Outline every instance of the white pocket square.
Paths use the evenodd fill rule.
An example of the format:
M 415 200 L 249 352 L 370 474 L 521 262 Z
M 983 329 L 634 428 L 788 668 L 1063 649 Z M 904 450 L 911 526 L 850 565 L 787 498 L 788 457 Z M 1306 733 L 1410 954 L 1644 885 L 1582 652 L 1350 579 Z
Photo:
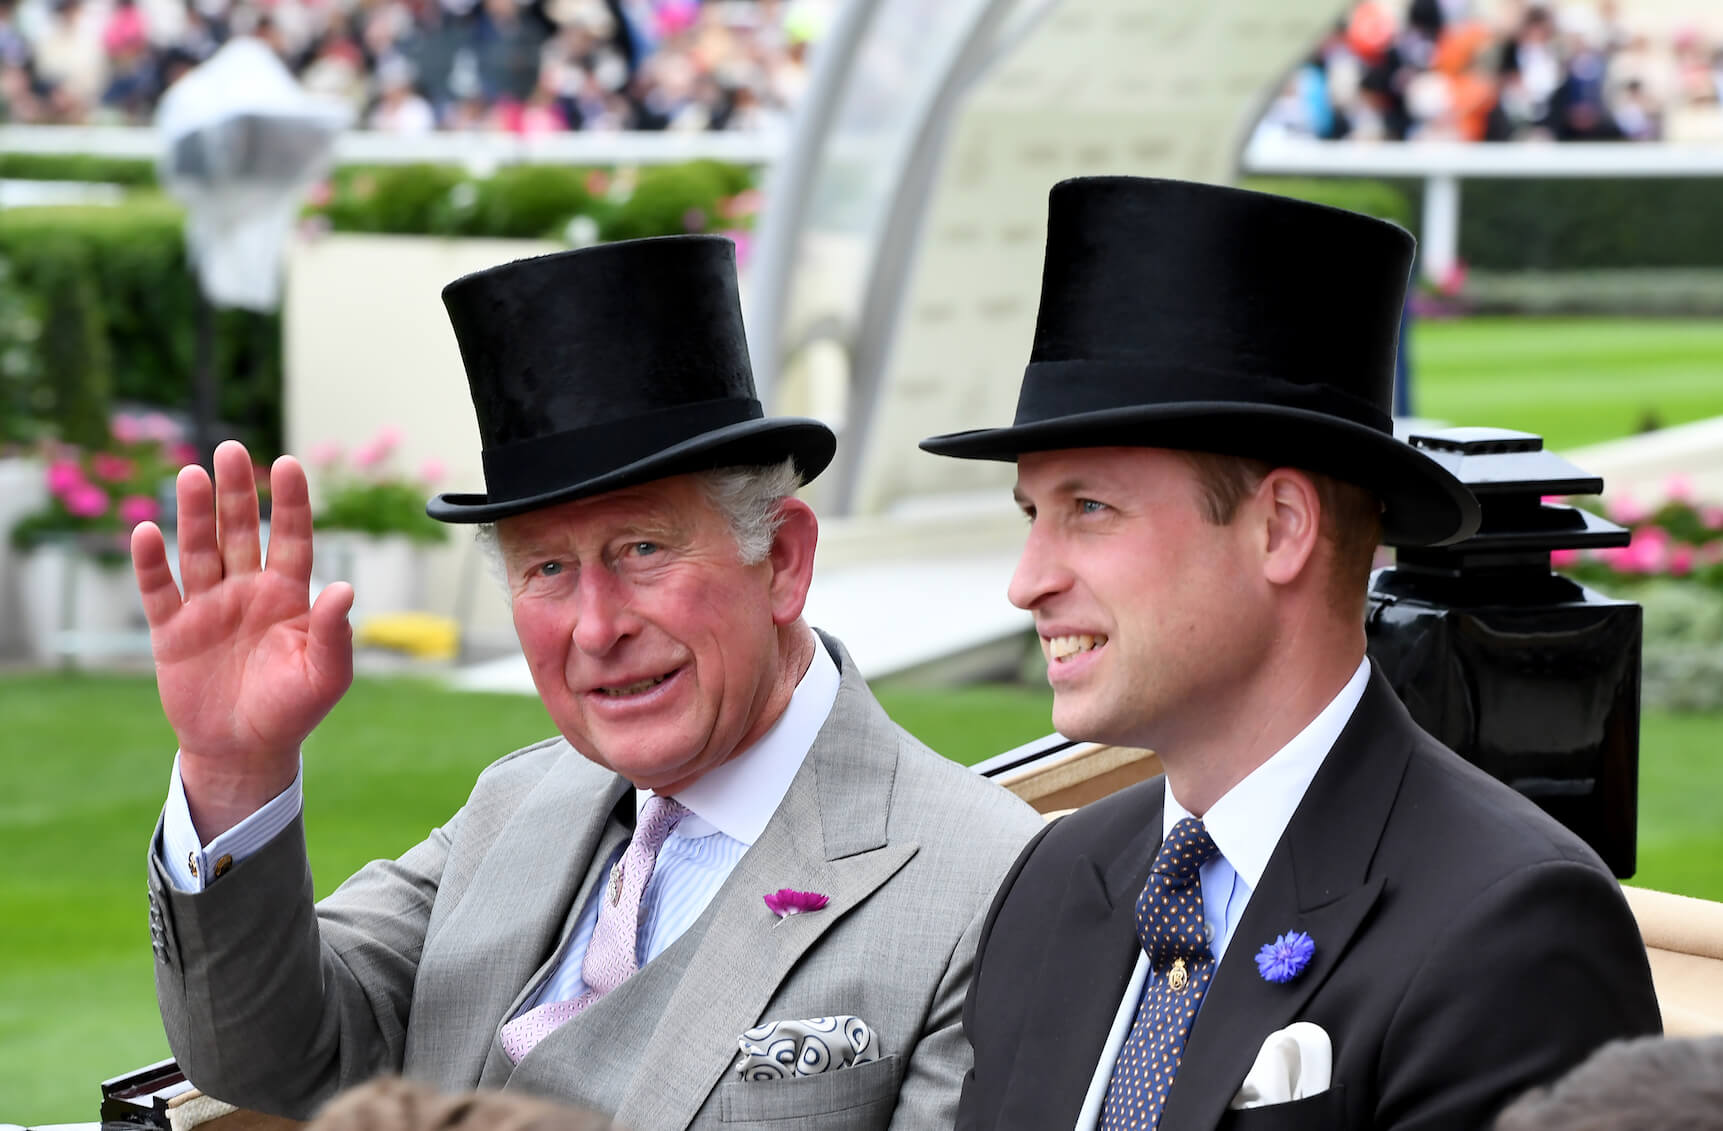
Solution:
M 814 1075 L 876 1060 L 876 1051 L 871 1028 L 857 1016 L 844 1016 L 765 1022 L 744 1032 L 739 1039 L 740 1053 L 732 1068 L 744 1081 L 773 1080 L 788 1077 Z
M 1259 1107 L 1299 1100 L 1325 1092 L 1331 1085 L 1332 1047 L 1329 1035 L 1320 1027 L 1310 1022 L 1298 1022 L 1268 1035 L 1230 1108 L 1238 1109 Z

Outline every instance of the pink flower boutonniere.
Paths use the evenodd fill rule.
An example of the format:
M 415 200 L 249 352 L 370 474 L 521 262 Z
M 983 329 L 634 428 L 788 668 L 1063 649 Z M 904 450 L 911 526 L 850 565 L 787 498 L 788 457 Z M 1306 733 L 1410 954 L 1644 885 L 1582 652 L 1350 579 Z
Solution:
M 820 893 L 785 888 L 763 896 L 763 900 L 770 911 L 781 921 L 787 917 L 822 910 L 829 902 L 828 896 Z

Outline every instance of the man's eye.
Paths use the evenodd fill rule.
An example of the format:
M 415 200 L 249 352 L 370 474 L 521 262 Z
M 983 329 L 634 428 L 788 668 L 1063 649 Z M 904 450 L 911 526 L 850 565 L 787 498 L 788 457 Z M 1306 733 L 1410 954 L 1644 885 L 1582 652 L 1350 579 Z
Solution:
M 644 541 L 639 541 L 631 544 L 629 548 L 631 553 L 639 557 L 649 556 L 658 552 L 659 546 L 655 543 Z
M 1080 512 L 1086 514 L 1098 513 L 1106 508 L 1106 504 L 1090 499 L 1079 499 L 1077 502 Z
M 543 577 L 551 577 L 560 575 L 564 568 L 562 563 L 554 560 L 541 563 L 533 571 Z

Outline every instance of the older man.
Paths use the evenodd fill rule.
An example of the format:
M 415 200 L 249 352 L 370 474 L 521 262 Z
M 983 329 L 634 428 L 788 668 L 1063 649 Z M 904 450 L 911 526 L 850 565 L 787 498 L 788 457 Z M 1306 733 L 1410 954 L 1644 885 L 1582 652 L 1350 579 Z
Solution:
M 286 456 L 275 467 L 268 567 L 260 568 L 258 506 L 243 448 L 219 448 L 214 486 L 195 468 L 178 482 L 183 596 L 172 580 L 159 531 L 141 526 L 132 551 L 150 623 L 163 705 L 181 748 L 149 870 L 158 993 L 172 1048 L 199 1087 L 234 1103 L 304 1117 L 340 1087 L 391 1070 L 451 1088 L 508 1087 L 566 1099 L 641 1131 L 695 1126 L 928 1127 L 950 1122 L 970 1056 L 959 1019 L 984 905 L 1012 856 L 1038 825 L 1028 807 L 916 743 L 888 720 L 840 644 L 803 622 L 818 532 L 814 513 L 792 493 L 831 460 L 835 437 L 812 420 L 763 420 L 747 364 L 730 243 L 689 237 L 620 244 L 523 261 L 461 279 L 444 290 L 484 441 L 485 494 L 439 496 L 428 509 L 445 522 L 489 524 L 534 682 L 561 736 L 503 757 L 481 775 L 466 805 L 399 860 L 371 864 L 314 907 L 300 821 L 299 746 L 351 682 L 350 587 L 333 584 L 308 608 L 312 515 L 302 469 Z
M 1397 546 L 1451 542 L 1477 529 L 1476 501 L 1444 468 L 1391 436 L 1388 395 L 1413 240 L 1397 227 L 1338 210 L 1228 188 L 1128 178 L 1092 178 L 1053 189 L 1039 323 L 1013 426 L 933 438 L 922 446 L 952 456 L 1016 461 L 1017 498 L 1031 525 L 1009 598 L 1033 613 L 1049 662 L 1054 724 L 1067 736 L 1155 748 L 1167 773 L 1066 817 L 1024 852 L 1001 890 L 981 945 L 965 1023 L 976 1057 L 959 1124 L 971 1128 L 1479 1128 L 1524 1087 L 1552 1079 L 1608 1039 L 1658 1031 L 1659 1014 L 1636 925 L 1610 873 L 1578 838 L 1421 731 L 1365 657 L 1364 598 L 1378 536 Z

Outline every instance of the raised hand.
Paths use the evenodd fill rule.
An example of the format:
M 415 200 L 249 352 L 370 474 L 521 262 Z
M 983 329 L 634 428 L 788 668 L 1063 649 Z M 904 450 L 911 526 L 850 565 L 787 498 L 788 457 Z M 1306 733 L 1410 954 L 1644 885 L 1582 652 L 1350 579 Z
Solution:
M 292 783 L 301 743 L 348 689 L 352 678 L 351 586 L 330 584 L 311 605 L 312 522 L 307 479 L 297 460 L 284 455 L 271 468 L 272 522 L 267 568 L 260 553 L 258 497 L 249 455 L 238 441 L 226 441 L 214 451 L 215 486 L 201 467 L 182 468 L 176 483 L 180 569 L 185 594 L 174 582 L 161 532 L 153 523 L 139 524 L 131 539 L 132 558 L 149 626 L 161 702 L 180 744 L 180 771 L 194 824 L 205 842 L 238 823 Z

